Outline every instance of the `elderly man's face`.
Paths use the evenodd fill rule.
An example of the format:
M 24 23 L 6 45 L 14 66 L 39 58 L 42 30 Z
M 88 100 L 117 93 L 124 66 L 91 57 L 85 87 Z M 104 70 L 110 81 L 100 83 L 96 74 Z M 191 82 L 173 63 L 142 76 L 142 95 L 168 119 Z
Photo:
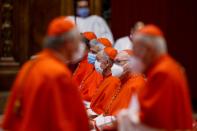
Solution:
M 123 69 L 123 74 L 122 75 L 126 74 L 129 70 L 130 72 L 130 68 L 128 66 L 130 65 L 128 64 L 130 56 L 125 52 L 120 52 L 116 57 L 114 63 L 115 64 L 121 66 Z
M 128 63 L 128 60 L 122 60 L 118 58 L 117 58 L 114 63 L 123 67 L 124 65 Z
M 114 62 L 118 65 L 122 66 L 122 67 L 129 62 L 128 61 L 128 60 L 130 56 L 125 52 L 120 52 L 116 57 Z
M 114 62 L 114 66 L 112 68 L 112 75 L 115 74 L 113 75 L 117 76 L 122 79 L 123 78 L 126 76 L 127 76 L 128 73 L 131 72 L 129 62 L 130 55 L 125 52 L 119 52 L 119 53 L 116 57 Z
M 108 62 L 108 59 L 106 55 L 103 51 L 102 51 L 98 53 L 97 56 L 97 62 L 98 60 L 101 64 L 101 68 L 104 70 L 107 68 L 111 68 Z
M 148 66 L 149 65 L 151 64 L 152 59 L 154 56 L 154 52 L 152 47 L 148 45 L 151 45 L 143 42 L 137 41 L 135 43 L 134 41 L 133 52 L 134 50 L 134 55 L 140 59 L 141 59 L 144 64 Z
M 91 46 L 90 51 L 91 52 L 94 54 L 97 54 L 100 50 L 99 46 L 95 45 L 93 46 Z

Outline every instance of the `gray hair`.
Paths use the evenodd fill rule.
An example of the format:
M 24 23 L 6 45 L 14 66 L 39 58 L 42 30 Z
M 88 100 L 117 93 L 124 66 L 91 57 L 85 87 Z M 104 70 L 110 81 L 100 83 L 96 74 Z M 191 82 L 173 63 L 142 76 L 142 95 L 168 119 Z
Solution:
M 163 37 L 157 36 L 152 36 L 137 34 L 138 35 L 134 35 L 133 39 L 135 43 L 135 41 L 139 41 L 143 42 L 147 44 L 153 48 L 154 48 L 154 49 L 158 55 L 167 53 L 167 46 L 166 41 Z
M 75 28 L 70 31 L 58 36 L 46 36 L 44 40 L 44 48 L 48 48 L 57 49 L 61 47 L 61 46 L 65 44 L 65 42 L 71 41 L 80 35 L 77 29 Z

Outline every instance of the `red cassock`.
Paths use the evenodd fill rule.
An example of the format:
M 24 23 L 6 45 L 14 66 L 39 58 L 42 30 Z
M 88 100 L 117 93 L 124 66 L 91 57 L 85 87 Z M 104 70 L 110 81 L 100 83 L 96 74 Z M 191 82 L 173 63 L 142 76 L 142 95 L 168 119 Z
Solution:
M 112 104 L 109 110 L 109 114 L 111 115 L 115 115 L 120 112 L 123 108 L 124 109 L 128 108 L 129 105 L 132 97 L 134 94 L 138 94 L 141 91 L 145 84 L 145 80 L 143 75 L 139 74 L 132 74 L 125 78 L 126 79 L 121 80 L 121 86 L 120 91 L 115 99 Z
M 91 109 L 98 114 L 102 114 L 105 113 L 105 109 L 107 104 L 111 102 L 110 101 L 114 94 L 114 92 L 121 84 L 120 79 L 116 77 L 111 76 L 107 78 L 103 80 L 103 81 L 99 86 L 98 90 L 96 92 L 91 101 Z
M 92 110 L 98 114 L 112 115 L 116 115 L 119 111 L 125 108 L 128 108 L 131 98 L 134 93 L 137 93 L 144 87 L 145 81 L 143 76 L 138 74 L 134 75 L 128 74 L 124 79 L 120 80 L 119 78 L 111 76 L 105 79 L 100 85 L 91 102 L 91 106 Z
M 18 75 L 12 89 L 11 95 L 9 99 L 7 107 L 5 111 L 5 116 L 3 122 L 3 128 L 12 131 L 88 131 L 88 119 L 81 99 L 76 86 L 72 81 L 71 74 L 70 72 L 64 63 L 53 54 L 55 53 L 50 50 L 46 49 L 40 53 L 36 59 L 28 62 L 23 66 Z
M 190 102 L 190 98 L 188 90 L 188 86 L 186 78 L 184 73 L 184 69 L 173 59 L 168 55 L 163 55 L 153 64 L 152 64 L 150 69 L 147 72 L 147 82 L 145 87 L 139 96 L 141 111 L 141 119 L 142 123 L 155 128 L 166 129 L 170 130 L 175 129 L 191 129 L 192 127 L 192 111 Z
M 87 56 L 79 63 L 79 64 L 73 75 L 73 77 L 72 77 L 75 82 L 79 85 L 80 85 L 85 76 L 91 72 L 93 70 L 94 66 L 92 64 L 88 63 Z
M 98 88 L 98 87 L 102 81 L 103 80 L 103 76 L 99 73 L 93 68 L 90 72 L 90 73 L 87 74 L 82 81 L 80 87 L 80 92 L 82 96 L 83 99 L 87 101 L 91 101 L 92 98 Z

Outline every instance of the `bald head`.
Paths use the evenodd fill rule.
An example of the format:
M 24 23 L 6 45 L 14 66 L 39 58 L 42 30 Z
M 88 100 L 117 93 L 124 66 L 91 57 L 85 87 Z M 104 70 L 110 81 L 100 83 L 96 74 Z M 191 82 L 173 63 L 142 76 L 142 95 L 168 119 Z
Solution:
M 138 21 L 134 26 L 134 31 L 137 31 L 144 27 L 144 23 L 142 21 Z

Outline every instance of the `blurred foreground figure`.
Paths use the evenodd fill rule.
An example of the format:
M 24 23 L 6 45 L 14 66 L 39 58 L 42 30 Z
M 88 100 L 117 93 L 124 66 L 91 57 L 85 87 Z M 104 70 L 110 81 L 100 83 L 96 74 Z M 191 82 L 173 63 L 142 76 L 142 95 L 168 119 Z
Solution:
M 131 27 L 130 34 L 127 36 L 125 36 L 120 38 L 115 42 L 114 47 L 116 49 L 119 51 L 129 49 L 131 50 L 133 47 L 132 37 L 135 32 L 136 31 L 140 29 L 144 26 L 144 23 L 140 21 L 136 23 L 132 29 Z
M 135 128 L 149 130 L 139 124 L 141 121 L 141 125 L 145 125 L 152 128 L 170 130 L 181 129 L 179 130 L 188 129 L 192 129 L 192 111 L 190 101 L 190 97 L 188 91 L 188 86 L 184 70 L 179 63 L 174 60 L 167 52 L 167 48 L 163 34 L 159 28 L 153 25 L 148 25 L 136 32 L 133 38 L 134 46 L 134 52 L 136 59 L 131 60 L 132 68 L 139 72 L 144 71 L 147 77 L 147 82 L 145 87 L 142 91 L 139 96 L 139 119 L 132 119 L 131 109 L 129 109 L 128 114 L 123 113 L 119 120 L 120 124 L 119 126 L 121 130 L 124 130 L 129 127 L 129 126 L 121 126 L 127 123 L 130 119 L 130 127 L 132 122 L 133 122 Z M 125 117 L 127 120 L 121 119 Z M 133 108 L 132 105 L 130 108 Z
M 13 86 L 12 91 L 5 113 L 3 124 L 3 128 L 12 131 L 80 131 L 88 131 L 88 121 L 84 107 L 77 90 L 77 88 L 71 79 L 71 73 L 67 67 L 65 63 L 69 63 L 73 60 L 75 53 L 77 50 L 80 39 L 80 35 L 74 23 L 68 18 L 60 17 L 53 20 L 48 27 L 48 31 L 45 43 L 45 49 L 38 54 L 36 58 L 27 62 L 22 68 L 19 73 Z

